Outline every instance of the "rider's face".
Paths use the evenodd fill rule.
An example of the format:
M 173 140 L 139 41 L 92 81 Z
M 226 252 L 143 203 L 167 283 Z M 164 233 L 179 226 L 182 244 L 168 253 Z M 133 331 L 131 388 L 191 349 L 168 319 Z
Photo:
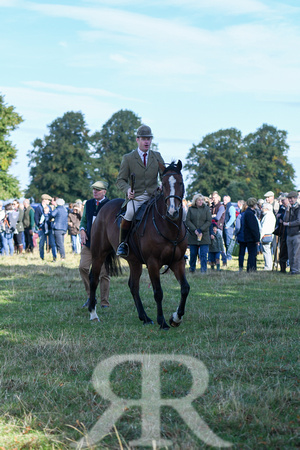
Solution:
M 139 149 L 144 152 L 147 152 L 150 148 L 152 140 L 152 138 L 150 137 L 138 137 L 140 138 L 136 138 L 136 140 L 138 144 Z

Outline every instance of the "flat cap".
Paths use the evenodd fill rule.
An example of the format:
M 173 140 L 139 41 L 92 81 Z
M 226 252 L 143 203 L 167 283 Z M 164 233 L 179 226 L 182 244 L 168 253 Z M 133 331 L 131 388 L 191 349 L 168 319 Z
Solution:
M 153 137 L 152 132 L 150 127 L 146 125 L 142 125 L 138 128 L 137 133 L 137 137 Z
M 51 201 L 52 199 L 52 197 L 47 194 L 42 194 L 41 199 L 43 200 L 47 200 Z
M 273 191 L 269 191 L 265 193 L 264 196 L 265 197 L 267 197 L 274 196 L 274 192 Z
M 92 186 L 93 189 L 100 190 L 106 190 L 108 186 L 108 183 L 106 181 L 100 180 L 98 181 L 96 181 Z
M 288 193 L 287 198 L 296 198 L 298 197 L 298 193 L 295 191 L 290 191 L 292 192 Z

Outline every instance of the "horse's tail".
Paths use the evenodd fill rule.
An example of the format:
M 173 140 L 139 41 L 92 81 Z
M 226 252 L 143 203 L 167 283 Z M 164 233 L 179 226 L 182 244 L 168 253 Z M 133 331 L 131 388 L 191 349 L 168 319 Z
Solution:
M 120 258 L 117 257 L 115 251 L 112 250 L 107 256 L 105 262 L 105 267 L 107 271 L 110 276 L 117 276 L 122 275 L 122 268 L 120 262 Z

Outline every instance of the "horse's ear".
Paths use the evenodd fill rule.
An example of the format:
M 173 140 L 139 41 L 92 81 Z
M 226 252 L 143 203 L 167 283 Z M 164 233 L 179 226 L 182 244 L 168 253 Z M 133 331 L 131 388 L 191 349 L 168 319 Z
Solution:
M 177 164 L 177 168 L 181 171 L 182 168 L 182 164 L 181 160 L 178 160 Z
M 162 173 L 163 173 L 166 168 L 165 165 L 163 165 L 159 160 L 158 162 L 161 174 Z

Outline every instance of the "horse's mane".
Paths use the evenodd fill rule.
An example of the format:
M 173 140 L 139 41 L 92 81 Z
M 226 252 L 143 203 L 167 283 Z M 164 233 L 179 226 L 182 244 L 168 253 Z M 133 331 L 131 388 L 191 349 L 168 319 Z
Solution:
M 169 171 L 174 171 L 179 174 L 181 174 L 181 170 L 182 166 L 181 161 L 177 161 L 179 162 L 177 163 L 174 161 L 172 161 L 164 170 L 162 175 L 164 175 Z

